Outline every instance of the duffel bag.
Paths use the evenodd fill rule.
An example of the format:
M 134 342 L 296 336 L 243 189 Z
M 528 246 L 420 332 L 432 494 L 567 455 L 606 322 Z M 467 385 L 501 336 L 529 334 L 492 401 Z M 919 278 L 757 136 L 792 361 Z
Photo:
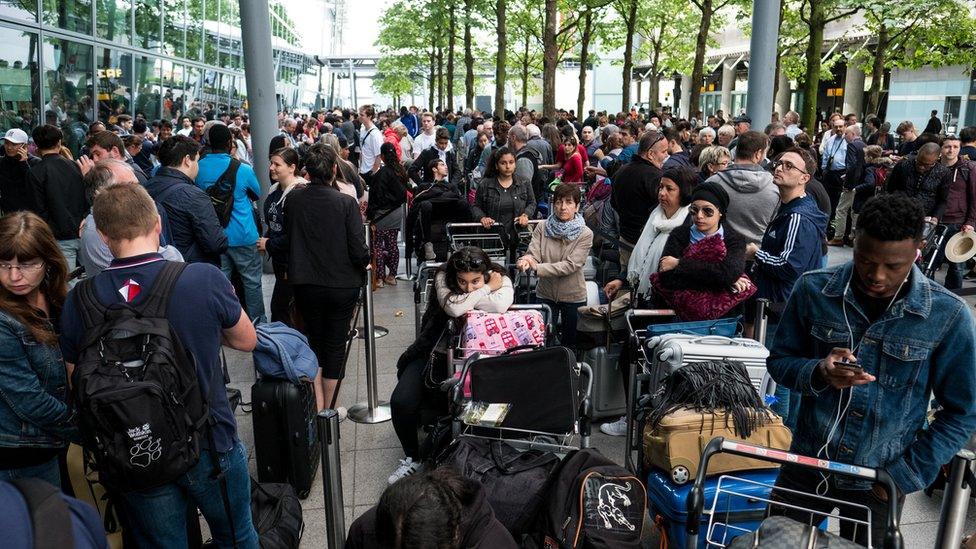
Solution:
M 521 451 L 502 441 L 462 437 L 456 443 L 453 451 L 444 463 L 453 466 L 462 476 L 480 481 L 484 487 L 486 496 L 497 518 L 517 540 L 534 525 L 537 513 L 545 497 L 545 491 L 550 473 L 559 464 L 559 458 L 554 453 L 535 450 Z
M 304 524 L 301 504 L 292 486 L 284 483 L 260 483 L 251 478 L 251 510 L 253 523 L 262 549 L 297 549 L 304 529 Z
M 820 530 L 816 527 L 801 523 L 784 516 L 773 516 L 763 520 L 758 531 L 737 537 L 728 545 L 729 549 L 791 549 L 799 547 L 813 549 L 858 549 L 862 546 L 842 538 L 834 534 Z

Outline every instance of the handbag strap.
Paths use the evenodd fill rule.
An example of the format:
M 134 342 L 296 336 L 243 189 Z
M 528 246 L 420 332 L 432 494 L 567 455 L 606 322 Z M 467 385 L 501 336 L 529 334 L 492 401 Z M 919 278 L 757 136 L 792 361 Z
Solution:
M 496 468 L 502 473 L 506 475 L 511 475 L 516 474 L 540 467 L 559 460 L 555 455 L 548 452 L 538 452 L 531 450 L 524 452 L 516 451 L 513 455 L 505 456 L 502 453 L 502 441 L 492 441 L 489 445 L 490 456 Z M 534 454 L 530 459 L 522 459 L 531 453 Z

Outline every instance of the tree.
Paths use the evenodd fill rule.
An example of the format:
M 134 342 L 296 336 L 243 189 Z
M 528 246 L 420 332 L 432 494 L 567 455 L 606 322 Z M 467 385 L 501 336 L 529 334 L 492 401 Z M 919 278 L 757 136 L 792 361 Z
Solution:
M 464 22 L 463 38 L 464 48 L 465 80 L 465 108 L 472 108 L 474 104 L 474 59 L 472 51 L 472 5 L 475 0 L 464 0 L 463 16 Z
M 581 118 L 584 111 L 587 66 L 589 61 L 589 51 L 590 43 L 593 37 L 594 17 L 593 10 L 588 8 L 584 12 L 582 24 L 578 26 L 580 33 L 581 46 L 579 64 L 579 84 L 576 114 Z
M 394 100 L 394 107 L 398 108 L 403 96 L 411 95 L 418 91 L 417 83 L 421 74 L 423 60 L 411 55 L 383 56 L 377 63 L 377 72 L 373 79 L 373 87 L 377 92 L 391 96 Z
M 521 95 L 521 102 L 519 106 L 526 106 L 529 93 L 537 93 L 541 88 L 535 83 L 536 75 L 542 73 L 543 67 L 541 49 L 541 37 L 539 25 L 541 13 L 537 5 L 530 5 L 530 0 L 518 0 L 509 6 L 508 28 L 509 48 L 507 59 L 511 73 L 519 75 Z
M 806 50 L 806 62 L 803 86 L 804 101 L 800 119 L 806 128 L 815 128 L 817 112 L 817 101 L 821 76 L 822 54 L 824 35 L 824 29 L 827 24 L 854 14 L 859 10 L 859 5 L 853 0 L 803 0 L 799 14 L 800 18 L 807 26 L 809 37 Z
M 454 65 L 456 38 L 456 5 L 452 2 L 449 9 L 449 24 L 447 74 L 447 110 L 454 111 L 454 82 L 455 78 L 454 69 Z
M 613 4 L 614 8 L 623 20 L 625 31 L 625 39 L 622 80 L 622 97 L 621 110 L 627 112 L 631 106 L 630 95 L 630 91 L 633 69 L 633 44 L 636 31 L 637 16 L 639 0 L 616 0 Z
M 662 76 L 676 73 L 687 74 L 693 63 L 694 39 L 685 29 L 694 27 L 697 20 L 696 13 L 685 0 L 660 0 L 654 3 L 642 3 L 638 12 L 634 30 L 643 38 L 642 46 L 637 53 L 650 61 L 650 77 L 648 97 L 651 108 L 655 108 L 660 92 L 660 80 Z M 682 113 L 686 118 L 690 113 Z
M 711 26 L 715 17 L 718 12 L 733 2 L 733 0 L 690 0 L 691 4 L 698 10 L 700 17 L 697 37 L 695 47 L 695 52 L 691 78 L 690 110 L 697 110 L 700 100 L 701 86 L 704 76 L 703 72 L 705 55 Z
M 494 110 L 497 117 L 504 118 L 505 103 L 504 99 L 505 91 L 507 42 L 506 27 L 506 0 L 496 0 L 496 29 L 498 44 L 496 52 L 496 64 Z

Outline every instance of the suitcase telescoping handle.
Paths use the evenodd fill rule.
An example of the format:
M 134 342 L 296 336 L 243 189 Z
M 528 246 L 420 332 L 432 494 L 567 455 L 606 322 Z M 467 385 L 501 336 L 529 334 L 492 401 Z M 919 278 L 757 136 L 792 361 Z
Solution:
M 904 549 L 904 544 L 898 523 L 898 502 L 896 485 L 888 473 L 882 469 L 875 469 L 804 456 L 783 451 L 738 441 L 727 440 L 723 437 L 715 437 L 706 445 L 701 458 L 694 484 L 687 498 L 687 549 L 697 548 L 701 516 L 705 505 L 704 486 L 708 462 L 714 454 L 727 453 L 784 465 L 796 465 L 829 473 L 876 481 L 883 486 L 888 495 L 888 509 L 887 526 L 883 547 L 887 549 Z

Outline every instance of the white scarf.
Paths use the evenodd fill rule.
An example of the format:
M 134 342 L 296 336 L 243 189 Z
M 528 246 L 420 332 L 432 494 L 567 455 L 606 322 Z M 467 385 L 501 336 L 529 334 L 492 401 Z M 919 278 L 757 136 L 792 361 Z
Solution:
M 688 206 L 680 207 L 671 218 L 667 218 L 662 207 L 658 205 L 651 213 L 635 246 L 629 261 L 628 274 L 628 280 L 632 286 L 636 285 L 639 294 L 646 295 L 650 290 L 650 282 L 649 278 L 652 273 L 657 272 L 663 250 L 671 231 L 683 224 L 688 214 Z

